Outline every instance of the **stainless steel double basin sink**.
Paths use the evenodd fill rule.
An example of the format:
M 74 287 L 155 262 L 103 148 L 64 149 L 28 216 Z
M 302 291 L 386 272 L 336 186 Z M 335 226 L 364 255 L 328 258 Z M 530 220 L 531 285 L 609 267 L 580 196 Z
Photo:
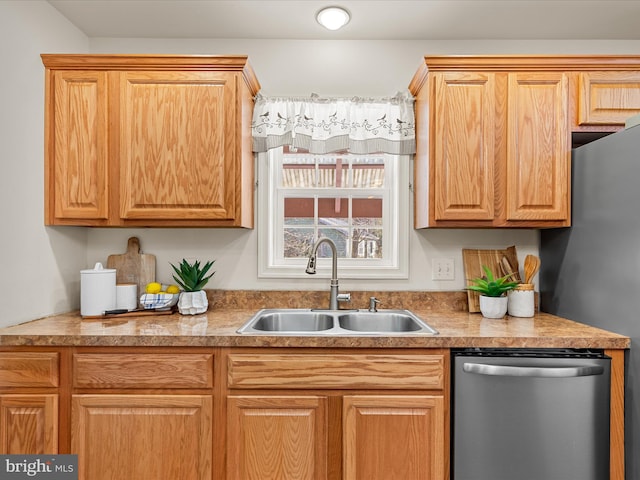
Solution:
M 366 310 L 322 310 L 300 309 L 265 309 L 260 311 L 241 327 L 237 332 L 241 334 L 260 335 L 294 336 L 301 335 L 324 336 L 353 335 L 375 335 L 422 334 L 437 335 L 437 331 L 411 312 L 407 310 L 380 310 L 373 312 Z

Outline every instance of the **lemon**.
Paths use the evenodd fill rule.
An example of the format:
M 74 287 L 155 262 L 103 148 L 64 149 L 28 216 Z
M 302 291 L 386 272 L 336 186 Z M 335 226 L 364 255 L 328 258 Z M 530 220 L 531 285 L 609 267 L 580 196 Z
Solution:
M 160 283 L 156 282 L 152 282 L 146 285 L 146 293 L 152 294 L 156 294 L 160 292 L 162 290 L 162 286 Z
M 167 293 L 170 294 L 178 294 L 180 291 L 179 287 L 175 285 L 169 285 L 166 290 Z

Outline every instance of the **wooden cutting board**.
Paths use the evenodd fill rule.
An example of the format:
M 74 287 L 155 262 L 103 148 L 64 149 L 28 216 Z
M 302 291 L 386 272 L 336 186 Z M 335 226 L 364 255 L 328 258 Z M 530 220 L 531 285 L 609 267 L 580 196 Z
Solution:
M 138 285 L 138 298 L 145 292 L 145 288 L 147 284 L 155 281 L 156 261 L 155 255 L 143 254 L 140 251 L 140 240 L 136 237 L 129 237 L 126 253 L 109 255 L 107 262 L 107 268 L 116 268 L 116 284 L 129 283 L 134 283 Z
M 506 257 L 514 272 L 518 272 L 519 270 L 516 248 L 515 246 L 511 246 L 504 249 L 462 249 L 465 279 L 466 286 L 470 285 L 472 280 L 485 275 L 481 265 L 485 265 L 493 272 L 496 277 L 501 277 L 505 275 L 502 258 Z M 469 312 L 479 312 L 479 293 L 467 289 Z M 512 279 L 515 281 L 520 281 L 519 277 Z

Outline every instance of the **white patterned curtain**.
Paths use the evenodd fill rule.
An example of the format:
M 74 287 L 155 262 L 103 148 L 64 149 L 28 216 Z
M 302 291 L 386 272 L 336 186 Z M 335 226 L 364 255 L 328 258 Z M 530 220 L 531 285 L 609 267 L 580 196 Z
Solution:
M 307 149 L 310 153 L 324 154 L 345 149 L 356 154 L 364 154 L 381 152 L 400 155 L 415 154 L 415 121 L 413 104 L 415 99 L 407 92 L 398 94 L 392 98 L 376 99 L 350 98 L 322 98 L 315 94 L 308 98 L 265 97 L 257 94 L 252 123 L 253 152 L 265 152 L 269 149 L 286 145 Z

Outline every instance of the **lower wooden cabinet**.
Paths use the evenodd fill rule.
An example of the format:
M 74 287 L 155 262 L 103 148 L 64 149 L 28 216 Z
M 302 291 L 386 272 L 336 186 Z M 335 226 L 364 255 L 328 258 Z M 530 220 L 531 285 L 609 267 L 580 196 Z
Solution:
M 0 396 L 0 454 L 58 454 L 58 394 L 8 394 Z
M 444 446 L 444 398 L 440 396 L 355 395 L 345 397 L 343 401 L 343 473 L 343 478 L 351 480 L 388 480 L 392 479 L 413 480 L 433 480 L 445 478 Z
M 323 480 L 327 478 L 327 429 L 328 423 L 327 398 L 323 396 L 278 396 L 261 395 L 257 396 L 230 396 L 227 401 L 227 480 L 259 479 L 264 480 L 302 479 L 315 480 Z
M 15 350 L 0 352 L 0 454 L 59 454 L 59 416 L 60 356 L 57 351 L 19 351 Z
M 151 480 L 209 480 L 213 478 L 214 373 L 214 355 L 211 349 L 138 348 L 134 349 L 80 349 L 73 351 L 70 359 L 72 388 L 70 402 L 71 424 L 69 436 L 70 453 L 78 454 L 79 480 L 118 480 L 122 479 Z
M 388 352 L 381 350 L 361 353 L 356 350 L 327 352 L 321 348 L 303 352 L 292 349 L 257 349 L 240 352 L 231 351 L 227 357 L 227 457 L 226 462 L 227 480 L 445 480 L 448 453 L 445 405 L 448 400 L 448 357 L 443 350 L 402 351 Z
M 346 395 L 331 402 L 326 395 L 249 395 L 229 396 L 227 402 L 227 480 L 323 480 L 336 477 L 351 480 L 432 480 L 445 478 L 444 443 L 444 397 L 424 395 Z M 341 444 L 333 449 L 334 455 L 330 455 L 329 439 L 341 439 Z M 342 405 L 342 411 L 332 416 L 329 404 Z M 341 464 L 330 466 L 329 462 L 341 459 Z
M 79 480 L 113 480 L 117 479 L 156 480 L 210 480 L 212 476 L 211 454 L 212 448 L 213 403 L 211 396 L 205 395 L 74 395 L 72 399 L 72 410 L 71 451 L 78 454 Z
M 448 349 L 393 349 L 142 347 L 67 347 L 39 349 L 9 347 L 0 354 L 0 454 L 78 454 L 80 480 L 449 480 L 449 445 L 450 357 Z M 611 480 L 624 479 L 624 350 L 605 350 L 612 359 L 611 450 Z

